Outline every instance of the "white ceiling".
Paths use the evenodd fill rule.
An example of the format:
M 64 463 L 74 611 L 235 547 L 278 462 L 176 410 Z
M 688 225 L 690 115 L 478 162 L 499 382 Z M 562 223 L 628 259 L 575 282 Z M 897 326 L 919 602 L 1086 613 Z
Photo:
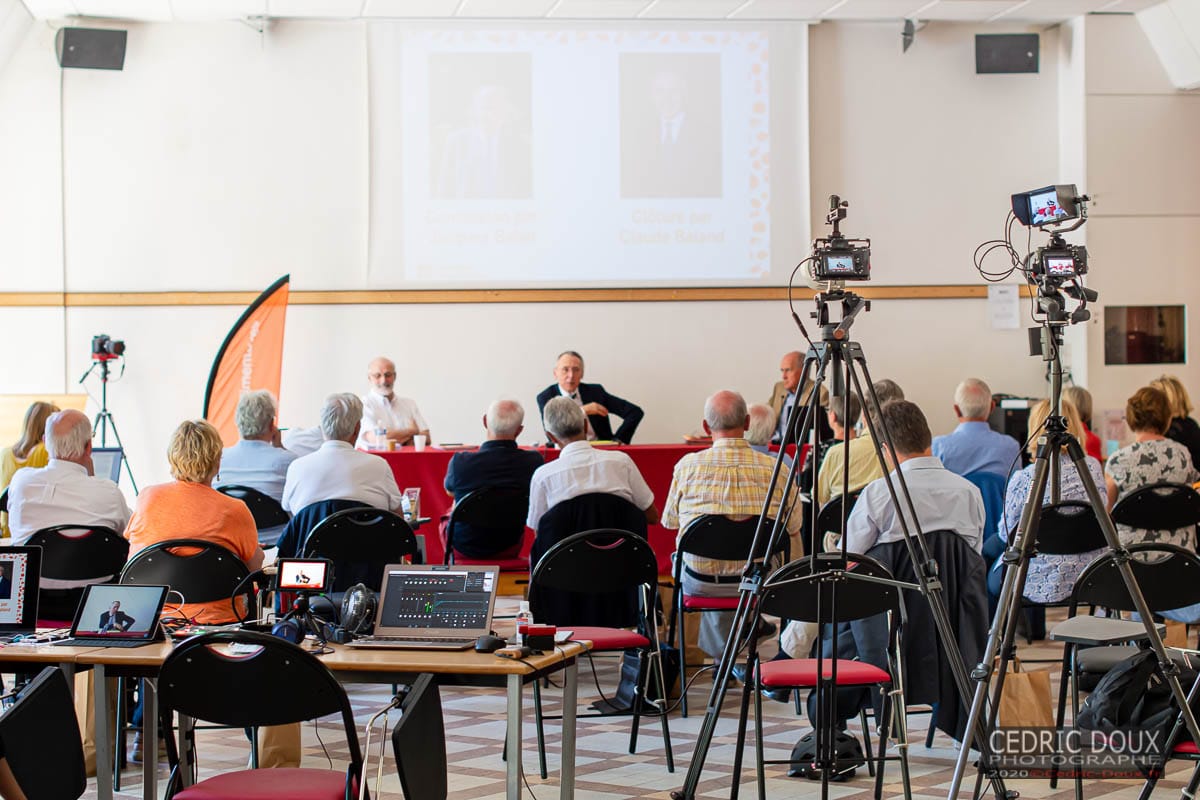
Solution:
M 891 20 L 906 19 L 987 22 L 991 21 L 1053 23 L 1092 12 L 1132 13 L 1157 4 L 1163 0 L 22 0 L 34 17 L 48 19 L 82 16 L 151 21 L 209 21 L 253 17 L 345 19 L 372 18 L 540 18 L 563 19 L 788 20 Z

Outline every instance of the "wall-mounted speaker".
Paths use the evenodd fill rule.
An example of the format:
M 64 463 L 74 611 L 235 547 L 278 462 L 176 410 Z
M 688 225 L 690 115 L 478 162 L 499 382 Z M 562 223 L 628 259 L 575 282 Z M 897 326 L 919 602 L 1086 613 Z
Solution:
M 976 74 L 1038 73 L 1039 69 L 1039 51 L 1040 47 L 1038 34 L 977 34 L 975 39 Z
M 127 31 L 123 30 L 76 28 L 62 28 L 57 32 L 55 40 L 56 53 L 59 65 L 64 68 L 122 70 L 126 51 Z

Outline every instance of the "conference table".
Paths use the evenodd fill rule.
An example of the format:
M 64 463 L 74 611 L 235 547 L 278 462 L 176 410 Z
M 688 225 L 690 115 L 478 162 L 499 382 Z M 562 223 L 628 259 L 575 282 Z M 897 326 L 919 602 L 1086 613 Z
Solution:
M 444 480 L 449 462 L 456 452 L 475 448 L 442 448 L 430 446 L 419 452 L 410 445 L 391 451 L 370 451 L 387 461 L 401 490 L 408 488 L 421 488 L 420 511 L 422 517 L 431 517 L 435 523 L 450 512 L 453 500 L 444 490 Z M 653 493 L 657 507 L 662 510 L 668 493 L 675 465 L 684 455 L 708 448 L 708 444 L 686 444 L 597 445 L 603 449 L 615 449 L 631 457 Z M 648 539 L 657 556 L 660 574 L 671 574 L 670 554 L 674 551 L 675 533 L 656 524 L 648 526 Z M 426 559 L 429 563 L 442 563 L 444 552 L 435 524 L 429 526 L 425 537 Z M 548 462 L 558 458 L 560 450 L 553 448 L 539 447 L 534 449 Z M 533 541 L 533 531 L 527 529 L 521 555 L 527 556 Z
M 344 683 L 399 683 L 423 673 L 471 679 L 474 686 L 480 680 L 503 681 L 507 697 L 507 723 L 506 798 L 519 800 L 521 792 L 523 713 L 522 686 L 559 670 L 563 671 L 563 703 L 560 784 L 560 800 L 574 798 L 578 657 L 590 649 L 588 642 L 566 642 L 551 652 L 534 655 L 519 661 L 473 651 L 393 650 L 365 650 L 330 644 L 331 653 L 317 657 Z M 87 666 L 95 669 L 95 690 L 96 720 L 109 719 L 108 692 L 99 690 L 107 678 L 126 677 L 144 678 L 153 685 L 161 666 L 174 647 L 170 641 L 134 648 L 97 648 L 39 647 L 26 648 L 33 651 L 66 651 L 59 653 L 30 653 L 40 664 L 55 663 L 74 668 Z M 143 799 L 157 800 L 157 689 L 145 692 L 142 741 L 146 750 L 143 766 Z M 97 725 L 95 735 L 97 758 L 97 792 L 99 800 L 113 800 L 112 745 L 108 725 Z M 182 739 L 179 743 L 181 766 L 186 766 L 187 750 Z M 0 649 L 0 665 L 11 661 L 8 647 Z M 182 716 L 178 728 L 183 732 L 188 722 Z M 185 767 L 180 774 L 191 774 Z

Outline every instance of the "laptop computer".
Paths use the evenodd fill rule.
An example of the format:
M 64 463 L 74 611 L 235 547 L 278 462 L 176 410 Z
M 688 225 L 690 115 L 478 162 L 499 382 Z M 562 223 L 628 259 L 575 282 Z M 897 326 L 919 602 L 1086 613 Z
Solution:
M 57 645 L 105 647 L 138 647 L 161 639 L 159 619 L 169 588 L 165 586 L 124 584 L 97 584 L 86 586 L 72 625 L 69 638 L 53 643 Z
M 36 631 L 42 548 L 35 546 L 0 547 L 0 637 L 7 639 L 20 635 L 32 634 Z
M 392 564 L 385 568 L 373 635 L 353 640 L 346 646 L 358 648 L 463 650 L 473 647 L 479 636 L 490 632 L 499 572 L 498 566 L 457 566 Z
M 123 448 L 93 448 L 92 455 L 95 476 L 111 480 L 115 483 L 119 483 L 123 458 Z

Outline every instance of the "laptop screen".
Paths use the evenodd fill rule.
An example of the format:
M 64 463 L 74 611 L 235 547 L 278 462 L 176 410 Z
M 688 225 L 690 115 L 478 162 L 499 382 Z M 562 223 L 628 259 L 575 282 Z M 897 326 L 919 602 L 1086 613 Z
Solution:
M 70 634 L 75 637 L 151 640 L 154 636 L 168 587 L 124 584 L 87 585 Z
M 425 568 L 392 565 L 387 568 L 380 612 L 375 633 L 391 630 L 411 631 L 415 629 L 450 632 L 477 631 L 486 632 L 489 625 L 496 583 L 496 571 L 488 568 L 451 567 Z
M 123 450 L 119 448 L 93 448 L 92 455 L 95 476 L 108 479 L 119 483 L 123 456 Z
M 30 633 L 36 629 L 41 553 L 41 547 L 0 547 L 0 633 Z

